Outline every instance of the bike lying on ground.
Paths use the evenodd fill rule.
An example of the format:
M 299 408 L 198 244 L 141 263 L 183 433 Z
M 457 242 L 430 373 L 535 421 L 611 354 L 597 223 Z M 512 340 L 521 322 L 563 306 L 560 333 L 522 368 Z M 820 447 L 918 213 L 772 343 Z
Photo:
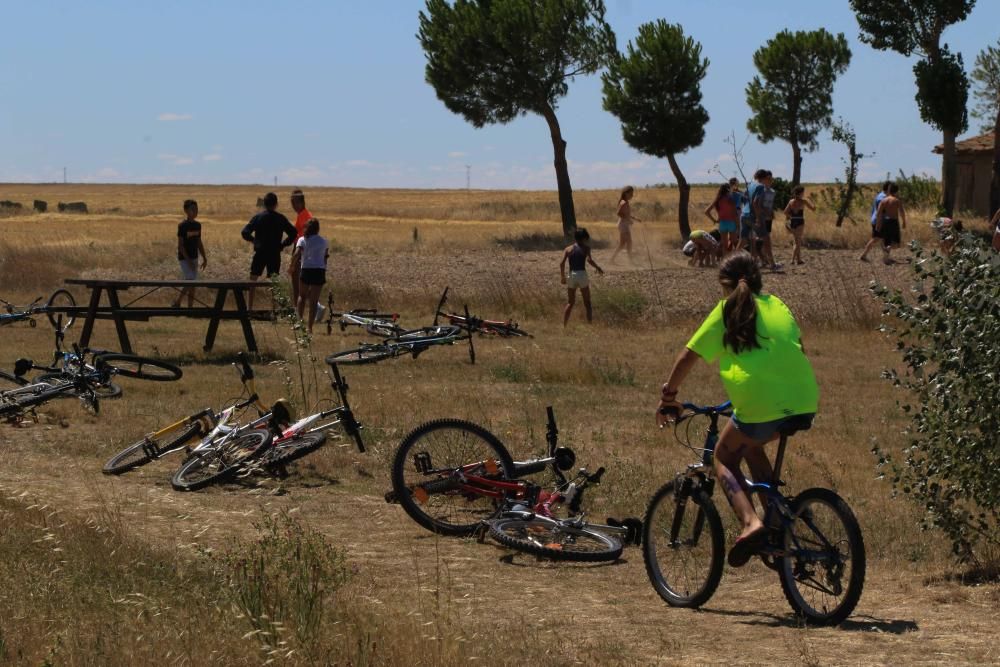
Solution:
M 122 388 L 117 384 L 104 378 L 92 364 L 88 364 L 85 359 L 87 355 L 96 355 L 109 354 L 109 351 L 89 348 L 84 348 L 80 354 L 62 349 L 65 336 L 65 328 L 61 326 L 62 315 L 58 315 L 55 331 L 55 350 L 51 364 L 46 366 L 38 365 L 31 360 L 17 360 L 14 375 L 0 369 L 0 378 L 18 386 L 23 386 L 39 382 L 53 383 L 64 380 L 72 380 L 81 370 L 92 378 L 95 391 L 101 399 L 110 399 L 119 398 L 122 394 Z M 25 374 L 31 370 L 44 371 L 33 379 L 28 379 Z
M 357 348 L 334 353 L 326 357 L 326 363 L 333 365 L 340 364 L 363 364 L 372 363 L 408 354 L 415 358 L 431 347 L 443 345 L 452 345 L 461 340 L 468 340 L 470 344 L 470 358 L 475 364 L 475 352 L 470 334 L 464 335 L 459 327 L 444 325 L 436 325 L 407 331 L 397 334 L 378 343 L 363 343 Z
M 75 314 L 71 311 L 64 313 L 67 317 L 60 322 L 57 318 L 61 311 L 56 309 L 71 308 L 76 306 L 75 300 L 70 292 L 64 289 L 56 289 L 42 305 L 40 296 L 27 306 L 19 307 L 0 298 L 0 326 L 7 325 L 22 321 L 28 321 L 31 328 L 38 326 L 33 315 L 40 314 L 45 314 L 53 328 L 64 331 L 72 326 L 75 321 Z
M 626 521 L 626 525 L 603 525 L 587 523 L 585 514 L 580 511 L 584 490 L 588 484 L 599 483 L 604 469 L 591 474 L 582 468 L 571 481 L 562 472 L 575 466 L 575 454 L 568 448 L 557 446 L 558 434 L 553 411 L 548 407 L 547 457 L 515 463 L 506 448 L 492 433 L 477 424 L 455 419 L 436 420 L 421 425 L 403 440 L 396 452 L 391 472 L 393 489 L 386 497 L 387 502 L 398 502 L 410 517 L 429 530 L 446 535 L 467 536 L 483 531 L 506 546 L 535 555 L 559 560 L 590 561 L 616 560 L 622 552 L 622 540 L 634 542 L 640 531 L 637 520 Z M 542 472 L 551 468 L 556 480 L 555 489 L 551 492 L 520 477 Z M 571 516 L 558 519 L 552 511 L 557 504 L 566 504 Z
M 143 437 L 136 442 L 127 446 L 108 460 L 101 471 L 107 474 L 119 475 L 176 452 L 184 450 L 190 452 L 190 446 L 212 433 L 218 434 L 239 417 L 242 412 L 250 407 L 256 407 L 259 416 L 271 412 L 260 400 L 255 387 L 255 376 L 245 353 L 239 352 L 238 362 L 233 364 L 239 372 L 243 392 L 231 404 L 217 411 L 211 408 L 205 408 Z
M 0 392 L 0 418 L 16 421 L 21 420 L 35 408 L 54 399 L 76 397 L 82 400 L 87 408 L 97 414 L 101 389 L 113 384 L 112 378 L 118 376 L 157 381 L 171 381 L 179 379 L 182 374 L 181 369 L 169 363 L 129 354 L 107 353 L 97 354 L 91 353 L 91 362 L 78 365 L 75 375 L 63 375 L 56 379 L 32 382 L 18 387 Z M 30 359 L 18 359 L 15 365 L 15 376 L 22 376 L 35 365 Z M 85 359 L 85 353 L 74 344 L 74 354 L 81 360 Z
M 452 312 L 446 312 L 442 310 L 447 301 L 448 293 L 450 288 L 446 287 L 436 308 L 434 324 L 438 324 L 439 318 L 443 318 L 450 324 L 470 332 L 475 332 L 484 335 L 495 335 L 503 337 L 519 336 L 524 337 L 531 337 L 531 335 L 519 327 L 517 323 L 511 320 L 503 321 L 483 319 L 470 315 L 467 306 L 464 315 Z
M 848 617 L 859 601 L 864 583 L 866 561 L 862 534 L 856 518 L 844 500 L 831 490 L 812 487 L 790 498 L 781 493 L 780 476 L 787 440 L 799 430 L 809 429 L 811 423 L 792 419 L 781 431 L 771 484 L 747 481 L 750 491 L 758 494 L 765 509 L 765 523 L 769 532 L 767 542 L 758 555 L 768 567 L 778 572 L 783 592 L 792 609 L 810 625 L 837 625 Z M 670 606 L 698 608 L 710 599 L 721 580 L 725 550 L 723 525 L 712 498 L 715 482 L 712 460 L 719 435 L 719 417 L 732 415 L 730 402 L 704 408 L 690 403 L 682 404 L 685 412 L 676 416 L 675 435 L 680 443 L 701 455 L 701 462 L 692 464 L 653 494 L 644 519 L 643 550 L 647 573 L 655 590 Z M 704 415 L 709 421 L 704 447 L 693 447 L 689 437 L 691 418 Z M 687 421 L 689 426 L 683 438 L 678 434 L 678 426 Z
M 356 309 L 345 312 L 334 312 L 333 294 L 328 296 L 326 329 L 327 327 L 327 334 L 331 334 L 335 318 L 340 327 L 341 331 L 345 331 L 349 326 L 357 326 L 362 328 L 367 332 L 373 335 L 388 337 L 394 336 L 405 331 L 398 323 L 399 315 L 395 313 L 380 313 L 375 309 Z
M 192 450 L 171 479 L 172 486 L 177 490 L 192 491 L 262 469 L 267 469 L 283 473 L 283 466 L 321 447 L 336 426 L 354 440 L 360 452 L 366 451 L 361 435 L 362 425 L 356 421 L 347 398 L 348 385 L 336 366 L 331 366 L 332 385 L 339 395 L 340 403 L 333 408 L 319 411 L 297 421 L 293 420 L 291 409 L 284 400 L 277 401 L 271 409 L 245 425 L 235 426 L 222 421 Z M 249 399 L 242 404 L 251 405 Z

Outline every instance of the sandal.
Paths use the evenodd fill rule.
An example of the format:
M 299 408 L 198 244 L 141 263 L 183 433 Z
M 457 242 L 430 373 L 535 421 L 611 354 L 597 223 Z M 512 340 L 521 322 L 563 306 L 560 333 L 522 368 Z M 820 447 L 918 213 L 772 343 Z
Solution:
M 746 564 L 762 547 L 766 545 L 768 532 L 765 526 L 743 538 L 737 539 L 730 551 L 727 558 L 728 562 L 731 567 L 740 567 Z

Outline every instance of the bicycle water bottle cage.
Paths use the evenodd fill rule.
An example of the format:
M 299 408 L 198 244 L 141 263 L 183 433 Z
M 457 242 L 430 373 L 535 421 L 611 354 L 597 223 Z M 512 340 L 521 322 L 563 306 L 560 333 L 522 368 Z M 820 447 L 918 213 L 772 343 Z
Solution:
M 33 368 L 33 360 L 25 358 L 15 360 L 14 371 L 15 376 L 22 377 Z
M 558 469 L 562 471 L 566 471 L 574 467 L 576 460 L 575 453 L 569 447 L 557 447 L 554 453 L 555 464 Z
M 433 469 L 430 453 L 426 452 L 418 452 L 413 456 L 415 469 L 422 474 L 429 474 Z

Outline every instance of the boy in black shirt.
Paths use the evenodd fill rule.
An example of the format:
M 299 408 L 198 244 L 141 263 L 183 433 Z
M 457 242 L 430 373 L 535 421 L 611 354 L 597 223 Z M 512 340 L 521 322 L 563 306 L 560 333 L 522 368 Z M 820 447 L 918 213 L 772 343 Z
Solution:
M 201 240 L 201 225 L 196 219 L 198 212 L 197 201 L 189 199 L 184 202 L 183 208 L 187 218 L 179 224 L 177 233 L 178 241 L 178 258 L 183 280 L 198 280 L 198 255 L 202 256 L 201 269 L 205 268 L 207 264 L 207 257 Z M 193 307 L 195 287 L 184 287 L 171 307 L 179 307 L 183 296 L 188 295 L 188 308 Z
M 283 248 L 291 245 L 295 242 L 297 234 L 296 229 L 283 214 L 276 212 L 278 197 L 273 193 L 267 193 L 264 198 L 265 210 L 256 214 L 242 230 L 241 235 L 247 241 L 253 243 L 254 253 L 250 268 L 250 281 L 256 281 L 266 269 L 268 279 L 280 271 L 280 255 Z M 248 306 L 252 310 L 255 290 L 250 289 Z

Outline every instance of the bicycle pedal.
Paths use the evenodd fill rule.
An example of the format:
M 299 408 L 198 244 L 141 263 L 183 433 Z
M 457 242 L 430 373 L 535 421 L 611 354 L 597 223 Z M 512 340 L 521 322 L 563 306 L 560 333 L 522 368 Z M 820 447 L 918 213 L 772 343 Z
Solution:
M 388 490 L 384 495 L 385 502 L 389 504 L 398 504 L 398 498 L 396 492 L 393 490 Z

